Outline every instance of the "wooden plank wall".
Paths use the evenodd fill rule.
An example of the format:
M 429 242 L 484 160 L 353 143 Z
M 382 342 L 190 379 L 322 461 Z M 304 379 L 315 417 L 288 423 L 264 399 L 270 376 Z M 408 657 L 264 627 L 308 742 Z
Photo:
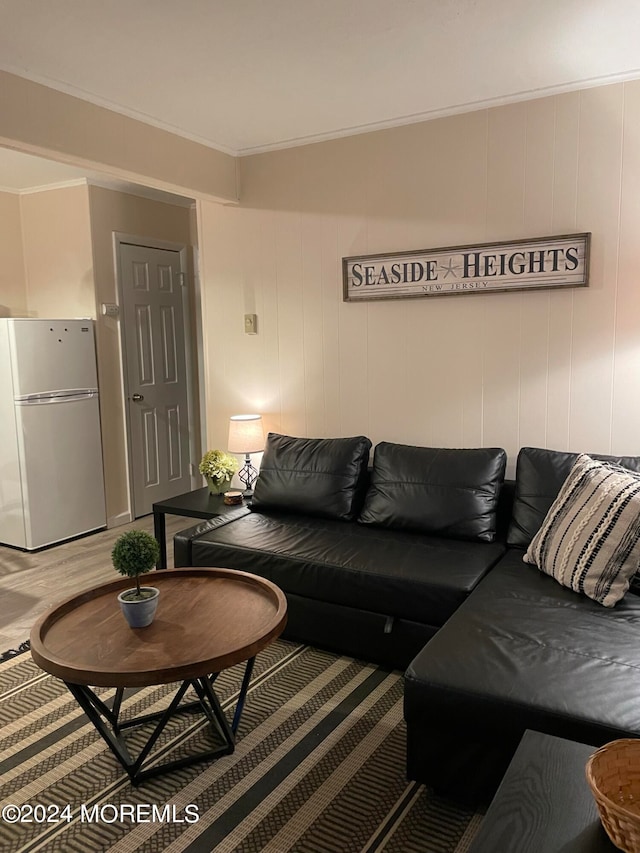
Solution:
M 640 254 L 640 80 L 494 108 L 408 126 L 244 158 L 240 161 L 241 203 L 237 208 L 201 202 L 199 213 L 209 445 L 225 445 L 227 416 L 240 411 L 261 410 L 270 429 L 296 435 L 330 436 L 366 433 L 374 442 L 385 440 L 435 446 L 503 446 L 511 456 L 510 473 L 519 447 L 526 445 L 598 452 L 640 454 L 640 289 L 638 278 Z M 371 303 L 342 302 L 341 259 L 345 256 L 515 239 L 591 230 L 591 286 L 581 290 L 467 295 Z M 243 333 L 243 313 L 258 313 L 259 335 Z

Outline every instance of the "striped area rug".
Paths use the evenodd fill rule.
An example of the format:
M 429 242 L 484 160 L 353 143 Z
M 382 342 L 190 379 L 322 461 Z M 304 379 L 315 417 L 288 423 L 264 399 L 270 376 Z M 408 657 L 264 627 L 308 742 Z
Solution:
M 402 674 L 286 641 L 277 641 L 258 656 L 234 754 L 171 772 L 134 788 L 62 682 L 40 671 L 27 651 L 0 663 L 0 849 L 5 853 L 63 853 L 161 851 L 168 853 L 258 853 L 374 853 L 465 853 L 482 817 L 433 796 L 427 789 L 405 779 L 405 733 L 402 715 Z M 187 713 L 174 719 L 157 746 L 158 757 L 180 755 L 194 745 L 210 744 L 211 727 Z M 175 685 L 128 690 L 125 708 L 133 717 L 162 707 Z M 221 673 L 215 688 L 224 709 L 231 713 L 241 682 L 243 666 Z M 108 699 L 114 691 L 100 690 L 101 698 Z M 127 736 L 135 743 L 137 728 Z

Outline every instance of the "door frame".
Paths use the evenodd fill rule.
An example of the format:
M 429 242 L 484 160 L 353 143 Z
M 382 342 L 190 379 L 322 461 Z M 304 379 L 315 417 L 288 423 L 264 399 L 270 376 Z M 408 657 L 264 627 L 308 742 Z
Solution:
M 199 451 L 197 437 L 202 428 L 202 424 L 196 420 L 193 371 L 195 354 L 192 349 L 192 330 L 189 279 L 189 246 L 155 238 L 149 238 L 113 231 L 114 266 L 119 313 L 118 317 L 122 402 L 124 417 L 124 437 L 127 466 L 127 489 L 129 516 L 130 522 L 135 519 L 133 491 L 133 463 L 131 449 L 131 427 L 130 408 L 128 404 L 129 390 L 128 386 L 127 355 L 122 311 L 123 301 L 123 278 L 121 264 L 121 246 L 124 244 L 156 249 L 176 251 L 179 255 L 181 283 L 185 349 L 186 384 L 188 414 L 190 427 L 189 434 L 190 480 L 192 490 L 203 484 L 195 460 L 199 459 Z M 194 304 L 198 299 L 197 287 L 192 287 Z M 198 315 L 197 305 L 194 306 Z

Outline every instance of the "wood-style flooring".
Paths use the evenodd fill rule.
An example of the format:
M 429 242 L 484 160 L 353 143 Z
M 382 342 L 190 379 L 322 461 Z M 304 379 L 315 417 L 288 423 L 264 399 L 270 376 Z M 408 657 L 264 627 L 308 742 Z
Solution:
M 89 535 L 36 552 L 27 552 L 0 546 L 0 654 L 28 639 L 32 625 L 40 614 L 54 603 L 95 585 L 120 578 L 111 563 L 111 551 L 116 540 L 124 531 L 135 528 L 153 532 L 153 515 L 148 515 L 131 523 Z M 190 527 L 195 520 L 179 516 L 166 515 L 168 568 L 173 567 L 173 537 L 176 532 Z

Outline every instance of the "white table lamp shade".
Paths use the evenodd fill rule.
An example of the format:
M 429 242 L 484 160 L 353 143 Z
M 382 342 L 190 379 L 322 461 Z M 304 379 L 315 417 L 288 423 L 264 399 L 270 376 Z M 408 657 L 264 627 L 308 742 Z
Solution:
M 263 451 L 265 442 L 262 415 L 250 414 L 252 415 L 237 415 L 231 416 L 230 420 L 228 442 L 228 451 L 232 453 L 242 453 L 247 454 Z

